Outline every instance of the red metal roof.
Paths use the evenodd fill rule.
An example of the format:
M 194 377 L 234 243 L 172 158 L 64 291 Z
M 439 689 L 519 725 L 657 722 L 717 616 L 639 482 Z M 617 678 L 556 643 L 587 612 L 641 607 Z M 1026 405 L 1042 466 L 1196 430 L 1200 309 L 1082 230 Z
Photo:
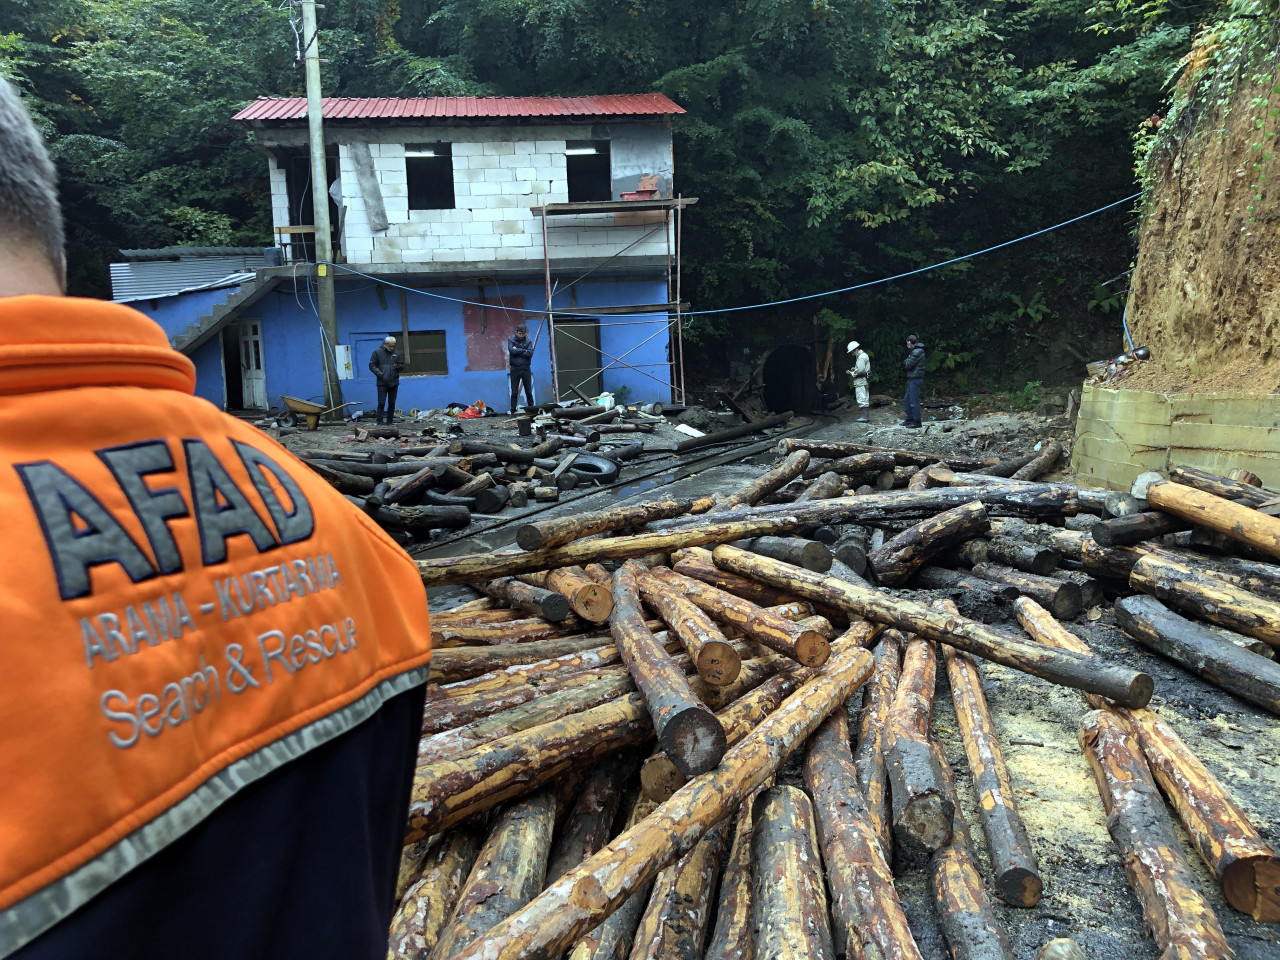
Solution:
M 322 111 L 323 119 L 408 119 L 583 117 L 678 114 L 686 112 L 662 93 L 578 97 L 442 97 L 420 98 L 324 98 Z M 306 119 L 306 98 L 260 97 L 232 118 L 244 121 L 282 121 Z

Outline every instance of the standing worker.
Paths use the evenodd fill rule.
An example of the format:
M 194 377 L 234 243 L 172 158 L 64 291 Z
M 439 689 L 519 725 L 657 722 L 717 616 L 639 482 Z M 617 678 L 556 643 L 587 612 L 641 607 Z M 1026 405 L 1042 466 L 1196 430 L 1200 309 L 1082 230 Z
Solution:
M 925 346 L 916 335 L 909 335 L 906 341 L 908 352 L 904 365 L 907 375 L 907 386 L 904 402 L 905 419 L 901 423 L 908 428 L 922 428 L 921 390 L 926 366 L 926 357 Z
M 12 87 L 0 79 L 0 493 L 8 545 L 0 561 L 0 673 L 6 683 L 0 701 L 0 959 L 33 960 L 91 957 L 207 959 L 316 957 L 385 960 L 431 655 L 427 601 L 413 561 L 369 519 L 267 435 L 194 397 L 195 367 L 150 319 L 118 303 L 65 298 L 62 224 L 52 163 Z
M 520 323 L 513 336 L 508 339 L 507 343 L 510 383 L 510 398 L 509 413 L 513 415 L 517 413 L 517 399 L 522 385 L 528 405 L 532 406 L 535 402 L 533 395 L 531 366 L 534 349 L 533 343 L 528 337 L 527 325 Z
M 869 398 L 869 380 L 871 369 L 869 355 L 862 349 L 858 341 L 850 341 L 847 346 L 847 353 L 854 359 L 854 367 L 847 371 L 853 381 L 856 400 L 860 408 L 861 415 L 856 422 L 868 422 Z
M 388 335 L 381 346 L 374 350 L 369 361 L 369 369 L 375 376 L 377 387 L 377 423 L 393 424 L 400 372 L 404 365 L 402 356 L 396 349 L 396 337 Z M 384 402 L 386 407 L 385 422 L 383 412 Z

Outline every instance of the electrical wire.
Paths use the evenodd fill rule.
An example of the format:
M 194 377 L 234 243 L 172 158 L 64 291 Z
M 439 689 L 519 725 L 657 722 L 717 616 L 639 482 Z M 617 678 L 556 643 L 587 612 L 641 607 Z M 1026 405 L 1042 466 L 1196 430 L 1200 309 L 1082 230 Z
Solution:
M 888 283 L 933 271 L 978 257 L 1052 232 L 1135 200 L 1143 194 L 1139 192 L 1075 217 L 1007 241 L 937 263 L 896 274 L 848 286 L 796 297 L 741 306 L 682 312 L 681 317 L 686 318 L 765 309 L 837 295 Z M 326 265 L 394 288 L 464 305 L 487 306 L 478 302 L 436 294 L 429 291 L 400 285 L 388 280 L 352 269 L 349 265 L 318 261 L 314 266 Z M 578 314 L 571 311 L 552 310 L 557 317 L 577 317 L 594 318 L 596 314 Z M 548 311 L 513 307 L 508 311 L 534 315 L 545 316 Z M 646 314 L 636 313 L 621 316 L 643 316 Z

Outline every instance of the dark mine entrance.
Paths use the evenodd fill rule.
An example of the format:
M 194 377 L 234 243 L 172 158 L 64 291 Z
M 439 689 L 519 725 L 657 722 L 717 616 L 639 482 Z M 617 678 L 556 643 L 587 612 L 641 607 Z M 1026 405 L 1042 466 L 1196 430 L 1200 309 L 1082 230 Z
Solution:
M 808 346 L 793 344 L 775 348 L 765 361 L 763 372 L 763 396 L 766 407 L 772 412 L 795 411 L 799 413 L 806 413 L 813 409 L 817 398 L 817 388 L 813 356 Z

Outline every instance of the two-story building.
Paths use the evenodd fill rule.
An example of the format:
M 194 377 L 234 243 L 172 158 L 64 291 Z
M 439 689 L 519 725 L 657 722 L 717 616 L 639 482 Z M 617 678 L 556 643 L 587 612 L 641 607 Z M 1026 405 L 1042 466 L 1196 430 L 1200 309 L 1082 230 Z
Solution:
M 533 368 L 538 401 L 611 391 L 631 401 L 669 400 L 681 390 L 678 226 L 683 208 L 695 201 L 676 195 L 670 118 L 683 110 L 662 94 L 568 98 L 326 99 L 323 108 L 335 264 L 326 267 L 335 277 L 339 367 L 345 400 L 374 405 L 368 358 L 386 334 L 395 334 L 407 359 L 397 404 L 403 411 L 481 400 L 504 411 L 508 400 L 505 342 L 522 321 L 537 344 Z M 210 310 L 208 291 L 201 291 L 199 318 L 184 302 L 191 292 L 136 301 L 197 364 L 200 394 L 228 409 L 278 407 L 280 394 L 319 399 L 323 392 L 323 336 L 315 307 L 314 241 L 306 105 L 303 98 L 260 98 L 237 114 L 267 154 L 277 250 L 267 251 L 269 263 Z

